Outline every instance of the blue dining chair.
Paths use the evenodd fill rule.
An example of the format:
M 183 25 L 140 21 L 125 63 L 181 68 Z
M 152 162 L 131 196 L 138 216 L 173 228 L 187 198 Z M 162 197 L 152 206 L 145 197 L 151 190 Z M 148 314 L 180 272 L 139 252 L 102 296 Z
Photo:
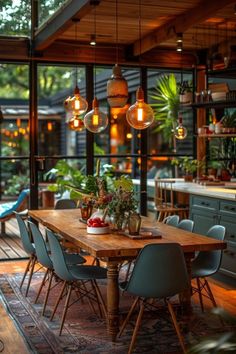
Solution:
M 203 296 L 210 299 L 214 307 L 217 307 L 217 305 L 212 292 L 209 284 L 206 278 L 215 274 L 219 269 L 221 264 L 222 256 L 222 250 L 215 250 L 213 251 L 200 251 L 197 256 L 192 262 L 192 279 L 196 279 L 197 287 L 192 286 L 192 294 L 198 292 L 202 312 L 204 312 Z M 224 241 L 225 233 L 225 227 L 221 225 L 213 225 L 208 231 L 206 236 L 220 240 Z
M 163 223 L 167 224 L 171 226 L 175 226 L 175 227 L 177 226 L 179 222 L 179 217 L 180 219 L 179 215 L 169 215 L 171 216 L 167 216 L 163 221 Z
M 151 299 L 165 299 L 175 329 L 183 352 L 186 353 L 184 341 L 179 328 L 174 311 L 169 298 L 187 289 L 190 285 L 184 257 L 182 249 L 180 245 L 176 243 L 171 243 L 167 244 L 149 244 L 144 247 L 139 254 L 134 266 L 133 271 L 128 281 L 120 283 L 120 288 L 124 291 L 126 291 L 132 295 L 137 296 L 131 307 L 126 318 L 123 323 L 118 336 L 121 336 L 136 306 L 139 305 L 139 311 L 132 337 L 128 352 L 130 354 L 134 347 L 146 303 Z
M 15 213 L 15 216 L 19 227 L 20 233 L 20 237 L 22 244 L 23 247 L 25 251 L 29 256 L 29 260 L 26 266 L 26 267 L 22 280 L 20 284 L 20 289 L 21 289 L 25 280 L 27 274 L 29 271 L 29 276 L 26 288 L 25 296 L 27 296 L 36 264 L 38 262 L 35 249 L 35 245 L 31 242 L 31 238 L 29 232 L 25 223 L 22 217 L 19 213 Z
M 76 202 L 72 199 L 60 199 L 56 202 L 55 207 L 55 209 L 75 209 L 77 206 Z
M 35 303 L 37 303 L 42 290 L 47 281 L 48 285 L 46 292 L 43 306 L 42 315 L 44 315 L 49 295 L 51 288 L 53 278 L 55 275 L 52 261 L 48 251 L 46 243 L 41 232 L 37 226 L 32 222 L 28 221 L 29 228 L 31 232 L 34 241 L 35 249 L 36 254 L 38 262 L 46 269 L 44 276 L 35 299 Z M 86 262 L 86 259 L 77 254 L 68 254 L 64 252 L 65 260 L 67 264 L 82 264 Z
M 189 219 L 185 219 L 181 220 L 177 226 L 180 230 L 181 229 L 191 232 L 193 231 L 194 223 L 194 221 Z
M 50 247 L 51 251 L 51 257 L 53 264 L 54 270 L 57 276 L 63 281 L 63 285 L 60 293 L 58 297 L 52 314 L 50 319 L 52 320 L 60 302 L 65 292 L 66 294 L 66 298 L 60 326 L 59 335 L 61 335 L 68 308 L 76 302 L 74 299 L 70 305 L 70 299 L 72 290 L 80 290 L 76 292 L 78 296 L 77 302 L 85 297 L 89 300 L 92 309 L 93 307 L 92 301 L 96 301 L 99 307 L 100 315 L 103 311 L 104 316 L 107 317 L 107 313 L 105 305 L 99 288 L 96 280 L 107 279 L 107 270 L 99 266 L 87 265 L 70 265 L 66 263 L 64 254 L 61 246 L 55 234 L 51 230 L 47 229 L 47 234 Z M 86 284 L 88 281 L 91 285 L 92 291 L 86 288 Z

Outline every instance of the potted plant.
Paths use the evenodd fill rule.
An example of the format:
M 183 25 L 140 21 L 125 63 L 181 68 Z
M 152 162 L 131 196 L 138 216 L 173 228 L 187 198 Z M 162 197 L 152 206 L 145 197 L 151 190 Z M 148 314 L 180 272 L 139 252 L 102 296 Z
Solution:
M 179 85 L 179 100 L 181 104 L 188 104 L 192 103 L 193 98 L 192 85 L 190 81 L 184 80 Z
M 197 170 L 203 166 L 203 162 L 196 159 L 194 159 L 190 157 L 184 156 L 185 157 L 176 158 L 172 159 L 171 164 L 177 166 L 183 171 L 184 175 L 184 180 L 187 182 L 191 182 L 193 179 L 193 175 Z
M 222 129 L 222 133 L 235 133 L 236 131 L 236 111 L 235 111 L 231 114 L 226 114 L 221 120 Z

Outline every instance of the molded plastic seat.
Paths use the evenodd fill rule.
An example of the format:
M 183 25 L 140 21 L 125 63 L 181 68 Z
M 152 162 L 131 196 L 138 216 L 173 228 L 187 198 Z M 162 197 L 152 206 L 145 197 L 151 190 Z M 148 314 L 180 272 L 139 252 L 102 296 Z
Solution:
M 46 268 L 46 271 L 35 300 L 35 304 L 37 302 L 40 295 L 43 287 L 48 280 L 48 286 L 45 297 L 42 315 L 44 315 L 49 295 L 54 274 L 54 270 L 52 261 L 48 252 L 47 246 L 41 233 L 37 226 L 33 222 L 28 221 L 29 226 L 34 241 L 37 258 L 41 265 Z M 84 258 L 79 255 L 75 254 L 68 254 L 64 252 L 65 260 L 67 264 L 81 264 L 87 262 Z
M 179 222 L 179 215 L 169 215 L 171 216 L 167 216 L 163 221 L 163 223 L 165 223 L 171 226 L 173 226 L 177 227 L 177 226 Z
M 202 311 L 204 311 L 203 301 L 202 296 L 208 297 L 211 301 L 214 307 L 218 306 L 217 305 L 212 292 L 209 284 L 206 278 L 215 274 L 219 269 L 221 264 L 222 256 L 222 250 L 217 250 L 213 251 L 209 251 L 203 252 L 204 251 L 199 252 L 196 258 L 192 262 L 192 278 L 197 280 L 197 288 L 193 287 L 193 294 L 198 291 Z M 218 240 L 224 240 L 225 234 L 225 227 L 221 225 L 215 225 L 209 229 L 206 236 L 214 238 Z
M 128 353 L 131 353 L 133 349 L 143 313 L 145 305 L 150 299 L 158 298 L 159 299 L 165 299 L 183 352 L 186 352 L 183 339 L 171 304 L 168 298 L 177 294 L 183 291 L 189 287 L 189 280 L 184 257 L 182 249 L 180 245 L 176 243 L 171 243 L 167 244 L 150 244 L 145 246 L 141 251 L 136 261 L 129 281 L 120 284 L 121 289 L 137 296 L 125 320 L 119 333 L 119 337 L 121 335 L 131 315 L 137 304 L 139 304 L 140 308 L 134 331 Z
M 1 229 L 1 233 L 5 235 L 5 222 L 15 216 L 15 212 L 19 212 L 25 210 L 26 210 L 25 216 L 26 214 L 27 216 L 28 209 L 27 211 L 28 202 L 27 204 L 29 193 L 29 189 L 25 189 L 20 193 L 17 200 L 13 202 L 4 203 L 0 205 L 0 215 Z
M 182 220 L 181 220 L 177 226 L 178 228 L 191 232 L 193 231 L 194 223 L 194 221 L 189 219 L 184 219 Z
M 72 290 L 79 287 L 79 293 L 78 291 L 75 293 L 79 294 L 78 300 L 85 297 L 89 300 L 91 305 L 91 300 L 96 301 L 98 305 L 100 313 L 101 315 L 101 309 L 103 312 L 105 317 L 107 316 L 104 302 L 102 298 L 101 293 L 97 284 L 96 279 L 107 279 L 107 269 L 98 266 L 86 265 L 68 265 L 65 260 L 65 256 L 63 252 L 60 244 L 55 234 L 51 231 L 47 229 L 47 233 L 51 251 L 51 257 L 53 264 L 54 270 L 56 274 L 64 283 L 61 291 L 56 302 L 51 318 L 52 320 L 56 311 L 63 294 L 64 294 L 65 290 L 67 294 L 63 312 L 59 334 L 60 336 L 62 331 L 66 315 L 68 309 L 75 301 L 70 304 L 69 303 Z M 86 282 L 90 283 L 93 292 L 91 294 L 91 290 L 87 289 L 85 284 Z
M 37 263 L 37 259 L 34 245 L 31 241 L 31 238 L 28 230 L 24 221 L 20 215 L 21 214 L 15 213 L 15 215 L 19 228 L 20 232 L 20 236 L 23 247 L 25 251 L 29 256 L 30 257 L 25 270 L 20 286 L 20 288 L 22 287 L 26 276 L 29 271 L 29 276 L 28 283 L 27 283 L 25 296 L 27 296 L 31 281 L 33 273 L 34 273 L 35 264 Z
M 71 199 L 60 199 L 56 202 L 55 207 L 55 209 L 75 209 L 76 207 L 77 206 L 75 201 Z

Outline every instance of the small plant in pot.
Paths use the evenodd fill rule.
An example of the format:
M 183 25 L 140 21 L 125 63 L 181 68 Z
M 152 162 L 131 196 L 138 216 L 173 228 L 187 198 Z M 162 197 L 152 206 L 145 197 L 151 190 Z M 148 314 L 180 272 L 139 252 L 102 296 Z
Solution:
M 221 120 L 222 129 L 222 133 L 236 133 L 236 111 L 235 111 L 231 114 L 226 114 Z
M 171 161 L 171 164 L 177 166 L 182 170 L 184 175 L 184 179 L 186 182 L 190 182 L 193 180 L 193 176 L 197 171 L 198 169 L 202 167 L 203 163 L 202 161 L 198 161 L 197 159 L 189 158 L 191 157 L 183 156 L 185 157 L 175 158 Z
M 190 104 L 192 102 L 193 98 L 192 86 L 190 82 L 186 80 L 187 81 L 182 81 L 179 85 L 179 97 L 180 103 L 185 104 Z

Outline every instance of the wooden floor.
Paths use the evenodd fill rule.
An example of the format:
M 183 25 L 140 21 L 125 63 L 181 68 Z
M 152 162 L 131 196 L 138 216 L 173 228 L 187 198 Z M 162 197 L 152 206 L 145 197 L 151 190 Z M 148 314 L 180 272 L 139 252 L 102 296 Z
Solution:
M 12 218 L 12 219 L 6 222 L 6 234 L 0 236 L 0 261 L 3 260 L 15 260 L 25 258 L 29 257 L 28 256 L 23 249 L 19 235 L 19 231 L 17 223 L 15 218 Z

